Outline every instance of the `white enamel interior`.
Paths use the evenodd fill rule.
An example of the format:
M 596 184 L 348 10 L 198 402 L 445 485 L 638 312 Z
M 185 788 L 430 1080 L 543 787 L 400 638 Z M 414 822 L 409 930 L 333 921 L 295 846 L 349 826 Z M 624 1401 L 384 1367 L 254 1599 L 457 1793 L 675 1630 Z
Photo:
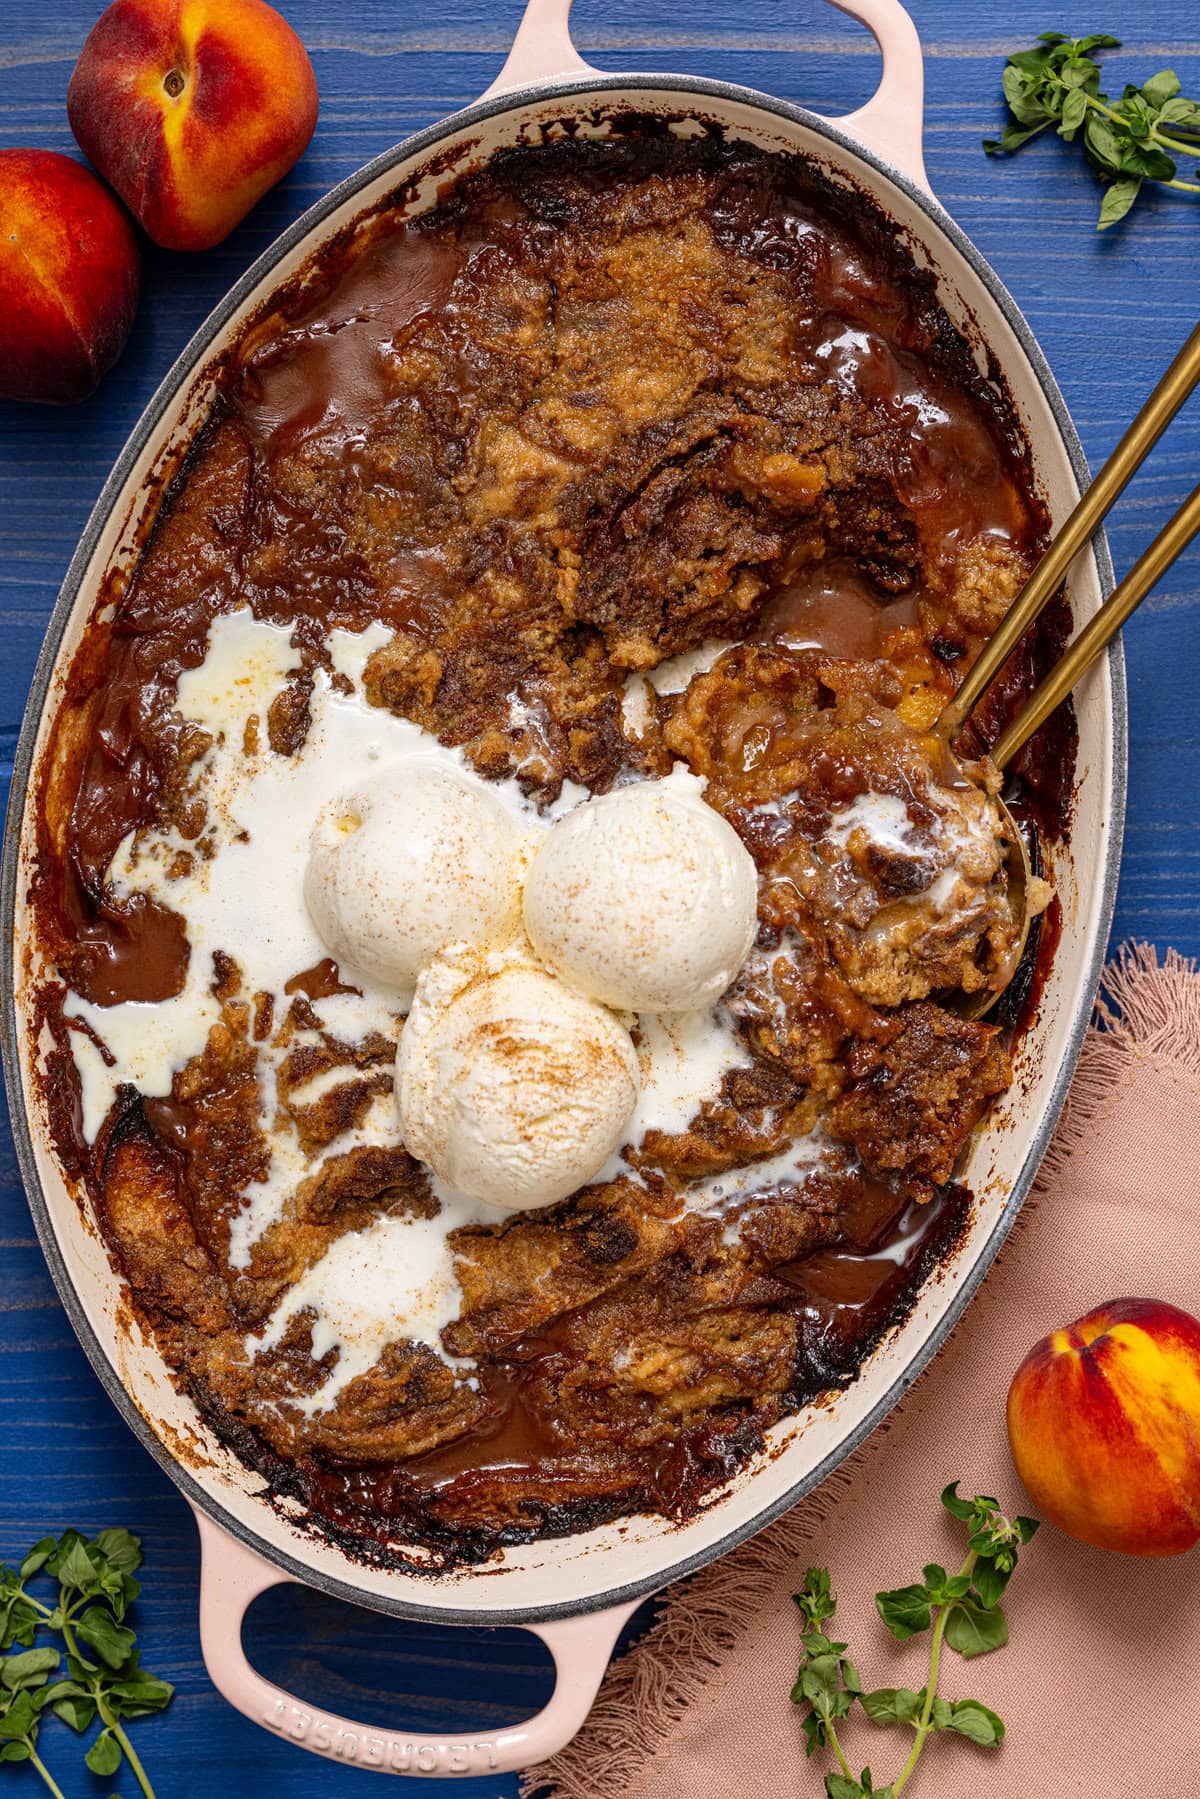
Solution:
M 925 1289 L 908 1321 L 880 1347 L 847 1393 L 776 1428 L 775 1453 L 760 1459 L 683 1528 L 647 1517 L 506 1552 L 501 1564 L 433 1578 L 362 1568 L 338 1548 L 309 1535 L 259 1497 L 260 1483 L 225 1449 L 174 1386 L 155 1348 L 123 1320 L 119 1285 L 100 1239 L 63 1181 L 22 1054 L 25 1097 L 46 1205 L 68 1279 L 103 1354 L 173 1461 L 192 1477 L 194 1495 L 273 1559 L 383 1609 L 463 1621 L 485 1613 L 491 1621 L 588 1609 L 621 1592 L 651 1587 L 775 1514 L 802 1481 L 844 1452 L 848 1440 L 920 1354 L 971 1275 L 1033 1142 L 1039 1139 L 1081 1009 L 1103 919 L 1102 889 L 1112 828 L 1114 694 L 1109 665 L 1102 661 L 1079 688 L 1080 784 L 1071 853 L 1056 869 L 1064 910 L 1063 936 L 1036 1027 L 1024 1042 L 1018 1076 L 974 1148 L 965 1177 L 979 1198 L 970 1237 L 951 1267 Z M 731 134 L 768 149 L 795 149 L 874 194 L 937 273 L 943 304 L 990 346 L 1021 413 L 1053 518 L 1061 521 L 1078 494 L 1071 463 L 1045 390 L 998 303 L 941 227 L 895 183 L 820 130 L 744 100 L 647 87 L 625 88 L 612 76 L 600 92 L 513 95 L 501 111 L 444 134 L 437 147 L 444 182 L 446 150 L 454 146 L 469 164 L 558 117 L 587 115 L 605 103 L 718 120 Z M 212 385 L 203 378 L 194 388 L 182 380 L 99 536 L 64 637 L 41 722 L 43 735 L 104 573 L 115 559 L 128 558 L 149 478 L 207 411 Z M 350 219 L 420 172 L 421 156 L 398 161 L 352 195 L 259 283 L 239 314 L 211 343 L 214 356 L 236 335 L 239 320 Z M 1089 617 L 1101 600 L 1098 566 L 1090 553 L 1077 564 L 1070 587 L 1076 619 Z M 24 871 L 18 880 L 16 942 L 25 940 Z M 418 187 L 418 210 L 434 199 L 437 184 L 427 179 Z

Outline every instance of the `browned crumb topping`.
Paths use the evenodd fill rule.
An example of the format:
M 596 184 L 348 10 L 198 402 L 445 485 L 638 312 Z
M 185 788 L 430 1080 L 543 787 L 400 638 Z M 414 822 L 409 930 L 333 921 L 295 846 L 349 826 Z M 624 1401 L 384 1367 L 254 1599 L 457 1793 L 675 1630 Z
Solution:
M 373 242 L 256 332 L 125 596 L 76 669 L 46 782 L 43 928 L 63 978 L 94 998 L 164 997 L 187 950 L 172 914 L 114 901 L 103 875 L 131 826 L 174 823 L 195 857 L 212 852 L 191 771 L 208 741 L 172 709 L 177 675 L 200 660 L 213 617 L 238 605 L 294 629 L 305 665 L 253 729 L 285 756 L 305 741 L 314 668 L 329 664 L 328 631 L 382 620 L 393 633 L 366 671 L 369 699 L 464 747 L 483 775 L 517 774 L 539 798 L 687 763 L 751 850 L 761 874 L 760 937 L 726 1003 L 750 1059 L 680 1135 L 650 1134 L 624 1175 L 555 1207 L 457 1237 L 463 1306 L 442 1347 L 476 1362 L 471 1386 L 426 1344 L 396 1342 L 325 1411 L 299 1405 L 325 1378 L 303 1313 L 277 1348 L 251 1359 L 245 1340 L 338 1237 L 390 1212 L 429 1216 L 436 1206 L 423 1171 L 402 1149 L 337 1148 L 390 1084 L 390 1041 L 340 1041 L 321 1021 L 337 968 L 297 971 L 283 1015 L 230 964 L 215 971 L 222 1021 L 161 1103 L 126 1093 L 86 1157 L 70 1136 L 66 1064 L 55 1062 L 64 1153 L 86 1163 L 103 1226 L 163 1352 L 234 1442 L 335 1527 L 485 1553 L 499 1537 L 563 1529 L 640 1505 L 686 1511 L 804 1397 L 845 1379 L 926 1266 L 917 1254 L 857 1310 L 821 1299 L 805 1271 L 815 1251 L 860 1258 L 930 1198 L 929 1253 L 955 1226 L 945 1189 L 967 1137 L 1011 1075 L 1001 1034 L 937 1004 L 940 989 L 976 985 L 1009 942 L 985 800 L 954 786 L 928 727 L 1027 573 L 1040 526 L 1002 408 L 920 277 L 865 208 L 858 223 L 799 163 L 719 144 L 637 139 L 503 154 L 415 226 L 384 215 Z M 270 1154 L 258 1114 L 263 1045 L 278 1056 L 277 1114 L 321 1160 L 238 1270 L 228 1261 L 231 1213 Z M 723 1217 L 679 1210 L 687 1184 L 770 1161 L 819 1125 L 833 1145 L 811 1178 L 749 1180 Z M 714 638 L 732 645 L 680 692 L 647 693 L 639 718 L 627 706 L 629 677 Z M 838 823 L 867 792 L 901 802 L 907 823 L 900 850 Z M 930 900 L 931 882 L 957 867 L 963 888 Z

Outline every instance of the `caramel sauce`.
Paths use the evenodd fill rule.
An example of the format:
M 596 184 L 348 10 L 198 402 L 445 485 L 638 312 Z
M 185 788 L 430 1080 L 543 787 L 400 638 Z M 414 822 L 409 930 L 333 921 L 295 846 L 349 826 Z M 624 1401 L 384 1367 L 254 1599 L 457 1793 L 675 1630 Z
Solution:
M 913 1289 L 965 1222 L 970 1198 L 961 1187 L 944 1190 L 927 1203 L 907 1202 L 883 1183 L 862 1177 L 849 1184 L 843 1215 L 846 1242 L 774 1269 L 767 1279 L 772 1305 L 798 1314 L 807 1368 L 798 1399 L 846 1381 L 880 1333 L 899 1315 Z M 324 1490 L 350 1512 L 361 1508 L 396 1518 L 415 1506 L 441 1501 L 459 1508 L 501 1479 L 509 1491 L 527 1486 L 543 1504 L 558 1480 L 566 1486 L 578 1471 L 579 1454 L 540 1408 L 541 1379 L 562 1356 L 554 1325 L 520 1345 L 509 1360 L 482 1364 L 477 1377 L 488 1414 L 471 1432 L 395 1468 L 329 1471 L 321 1477 Z M 687 1442 L 685 1435 L 638 1450 L 620 1445 L 621 1468 L 627 1482 L 633 1469 L 642 1494 L 667 1510 L 680 1503 L 697 1459 L 719 1451 L 719 1430 L 703 1444 Z
M 777 642 L 795 650 L 816 649 L 834 656 L 858 660 L 873 660 L 885 657 L 890 638 L 917 623 L 917 594 L 893 598 L 879 594 L 850 563 L 840 558 L 815 563 L 774 591 L 761 616 L 755 636 L 762 641 Z
M 185 919 L 140 892 L 118 901 L 106 892 L 98 904 L 88 904 L 79 882 L 69 879 L 63 883 L 67 914 L 74 924 L 77 953 L 72 962 L 72 985 L 82 997 L 103 1008 L 129 1002 L 156 1003 L 175 997 L 184 989 L 190 953 Z
M 360 992 L 356 987 L 341 982 L 339 967 L 332 958 L 326 957 L 312 967 L 298 973 L 286 982 L 284 992 L 289 995 L 300 993 L 314 1002 L 340 994 Z
M 146 1124 L 162 1145 L 181 1153 L 186 1152 L 194 1119 L 193 1109 L 185 1102 L 180 1103 L 169 1097 L 160 1098 L 142 1097 L 142 1111 Z
M 847 1353 L 856 1360 L 918 1280 L 923 1267 L 933 1259 L 966 1217 L 967 1200 L 962 1188 L 948 1188 L 926 1203 L 903 1202 L 893 1218 L 869 1243 L 832 1248 L 774 1270 L 775 1277 L 795 1289 L 810 1351 L 815 1337 L 825 1358 L 837 1365 Z
M 847 305 L 840 315 L 828 319 L 812 354 L 822 377 L 876 408 L 898 428 L 898 441 L 904 444 L 892 467 L 898 490 L 919 521 L 935 562 L 952 563 L 962 545 L 986 534 L 1005 541 L 1022 541 L 1028 534 L 1028 510 L 977 407 L 921 359 L 911 356 L 870 326 L 871 302 L 863 297 L 852 312 Z
M 542 1364 L 553 1357 L 554 1349 L 546 1348 L 541 1355 L 530 1353 L 519 1361 L 487 1365 L 481 1370 L 480 1385 L 490 1416 L 470 1434 L 406 1463 L 405 1471 L 412 1483 L 425 1494 L 440 1493 L 466 1476 L 489 1476 L 504 1471 L 537 1471 L 544 1474 L 565 1457 L 563 1447 L 551 1424 L 530 1400 L 530 1387 Z
M 348 269 L 332 294 L 325 294 L 289 322 L 289 328 L 252 358 L 237 391 L 236 409 L 270 461 L 318 443 L 324 455 L 352 461 L 365 447 L 371 428 L 398 398 L 397 367 L 416 322 L 443 307 L 464 261 L 456 247 L 432 236 L 403 227 L 367 249 Z

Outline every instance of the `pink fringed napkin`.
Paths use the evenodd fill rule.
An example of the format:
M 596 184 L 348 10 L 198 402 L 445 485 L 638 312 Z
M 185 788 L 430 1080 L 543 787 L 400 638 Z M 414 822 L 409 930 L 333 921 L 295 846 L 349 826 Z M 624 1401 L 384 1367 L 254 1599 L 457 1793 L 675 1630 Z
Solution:
M 1060 1129 L 1014 1233 L 954 1337 L 904 1403 L 849 1462 L 795 1511 L 669 1596 L 657 1625 L 612 1671 L 585 1731 L 561 1756 L 525 1777 L 527 1794 L 548 1787 L 557 1799 L 807 1799 L 821 1794 L 826 1755 L 805 1763 L 798 1711 L 787 1698 L 797 1662 L 798 1618 L 790 1597 L 808 1564 L 829 1565 L 839 1602 L 836 1636 L 848 1638 L 866 1686 L 923 1684 L 922 1650 L 894 1645 L 874 1614 L 873 1593 L 918 1577 L 924 1561 L 957 1562 L 961 1546 L 936 1502 L 944 1482 L 959 1477 L 966 1492 L 994 1492 L 1009 1513 L 1027 1505 L 1009 1459 L 1004 1423 L 1006 1387 L 1017 1364 L 1038 1336 L 1114 1296 L 1148 1294 L 1200 1312 L 1200 1202 L 1196 1168 L 1200 1114 L 1200 971 L 1172 952 L 1161 966 L 1150 951 L 1128 948 L 1111 967 Z M 914 1799 L 1066 1799 L 1074 1795 L 1190 1792 L 1200 1750 L 1200 1555 L 1145 1562 L 1088 1550 L 1046 1526 L 1031 1547 L 1011 1590 L 1009 1647 L 969 1663 L 948 1654 L 941 1690 L 979 1698 L 1002 1715 L 1009 1734 L 997 1752 L 945 1737 L 931 1744 L 913 1780 Z M 879 1784 L 899 1770 L 908 1734 L 858 1718 L 845 1726 L 847 1754 L 856 1768 L 869 1763 Z

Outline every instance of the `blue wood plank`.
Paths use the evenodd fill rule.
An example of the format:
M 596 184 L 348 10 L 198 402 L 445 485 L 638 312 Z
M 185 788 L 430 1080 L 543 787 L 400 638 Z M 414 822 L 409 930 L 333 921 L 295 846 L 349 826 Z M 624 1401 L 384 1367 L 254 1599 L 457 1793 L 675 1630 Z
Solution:
M 428 23 L 391 0 L 286 0 L 285 9 L 311 48 L 322 93 L 322 119 L 309 154 L 222 247 L 194 260 L 149 252 L 142 312 L 128 353 L 96 399 L 70 413 L 0 405 L 0 772 L 6 780 L 31 670 L 63 568 L 106 472 L 162 371 L 233 278 L 307 203 L 381 149 L 475 96 L 496 73 L 519 14 L 518 0 L 449 0 Z M 0 1134 L 0 1557 L 11 1559 L 46 1529 L 124 1522 L 144 1535 L 148 1561 L 139 1617 L 150 1663 L 179 1685 L 170 1712 L 136 1728 L 163 1799 L 361 1793 L 366 1777 L 307 1757 L 234 1716 L 203 1674 L 196 1631 L 197 1550 L 191 1517 L 175 1491 L 129 1436 L 91 1375 L 59 1307 L 34 1240 L 7 1133 Z M 1019 299 L 1054 366 L 1094 463 L 1105 454 L 1196 316 L 1200 206 L 1165 195 L 1144 205 L 1126 229 L 1099 239 L 1091 227 L 1097 190 L 1076 156 L 1050 141 L 1003 165 L 983 158 L 978 138 L 999 123 L 998 81 L 1003 55 L 1052 22 L 1039 0 L 1014 0 L 1001 16 L 978 0 L 914 0 L 928 59 L 928 162 L 934 187 Z M 258 1665 L 302 1692 L 387 1724 L 460 1731 L 514 1719 L 541 1704 L 550 1685 L 546 1657 L 527 1632 L 475 1633 L 404 1627 L 292 1590 L 261 1601 L 247 1635 Z M 1200 954 L 1200 848 L 1191 822 L 1200 781 L 1200 736 L 1194 724 L 1194 654 L 1200 622 L 1200 554 L 1193 549 L 1127 631 L 1133 735 L 1129 837 L 1115 929 Z M 738 80 L 834 114 L 859 104 L 874 87 L 879 59 L 867 34 L 818 0 L 669 3 L 665 0 L 577 0 L 575 29 L 582 51 L 600 67 L 675 70 Z M 0 143 L 73 150 L 62 101 L 77 50 L 98 9 L 86 0 L 9 0 L 0 19 Z M 1134 30 L 1120 63 L 1139 79 L 1170 62 L 1193 92 L 1200 89 L 1200 39 L 1192 0 L 1100 1 L 1074 18 L 1078 29 Z M 1200 462 L 1200 407 L 1194 402 L 1124 500 L 1110 532 L 1118 567 L 1125 568 L 1194 483 Z M 67 1799 L 94 1799 L 112 1789 L 84 1772 L 72 1740 L 59 1730 L 46 1740 Z M 473 1780 L 460 1789 L 470 1799 L 513 1799 L 514 1780 Z M 41 1790 L 28 1770 L 4 1770 L 16 1798 Z

